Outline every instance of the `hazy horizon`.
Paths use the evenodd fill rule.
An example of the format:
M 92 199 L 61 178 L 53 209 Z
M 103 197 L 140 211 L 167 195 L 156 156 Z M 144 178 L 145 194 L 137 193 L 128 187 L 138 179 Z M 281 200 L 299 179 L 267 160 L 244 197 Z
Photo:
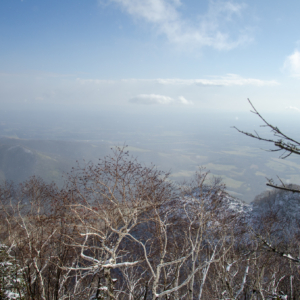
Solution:
M 300 84 L 299 2 L 232 0 L 98 0 L 85 1 L 75 0 L 57 1 L 20 0 L 16 1 L 1 1 L 0 6 L 0 117 L 1 157 L 0 179 L 23 178 L 28 170 L 28 176 L 37 173 L 51 180 L 58 180 L 59 174 L 69 168 L 74 160 L 86 157 L 93 160 L 105 154 L 108 147 L 127 144 L 131 153 L 147 164 L 152 162 L 164 170 L 172 170 L 174 180 L 189 179 L 198 166 L 204 165 L 214 176 L 222 176 L 230 193 L 249 202 L 259 193 L 265 190 L 265 177 L 281 176 L 285 182 L 300 183 L 296 156 L 283 161 L 278 160 L 279 154 L 261 151 L 272 147 L 239 134 L 232 126 L 248 131 L 257 130 L 271 136 L 259 126 L 263 123 L 250 112 L 249 97 L 257 109 L 268 121 L 296 139 L 300 108 L 299 104 Z M 9 160 L 13 164 L 15 157 L 9 152 L 10 146 L 19 144 L 32 152 L 34 164 L 24 166 L 21 177 L 7 166 Z
M 254 200 L 255 196 L 266 190 L 266 177 L 275 179 L 278 174 L 286 183 L 293 183 L 300 184 L 300 178 L 298 172 L 300 165 L 297 161 L 297 157 L 291 157 L 285 160 L 280 160 L 278 152 L 272 153 L 264 151 L 273 148 L 273 144 L 263 143 L 240 134 L 232 126 L 251 132 L 255 130 L 265 136 L 270 137 L 270 132 L 264 128 L 259 127 L 263 124 L 258 117 L 250 113 L 201 113 L 193 112 L 185 113 L 166 111 L 151 112 L 123 111 L 110 112 L 106 111 L 78 111 L 43 112 L 38 110 L 24 113 L 24 109 L 0 114 L 0 162 L 10 157 L 11 167 L 0 176 L 1 180 L 25 180 L 28 176 L 35 175 L 41 176 L 48 182 L 54 181 L 59 183 L 62 174 L 70 171 L 71 167 L 81 163 L 91 161 L 95 162 L 109 154 L 111 147 L 127 145 L 130 154 L 143 164 L 149 165 L 154 164 L 157 168 L 167 172 L 171 171 L 171 179 L 178 182 L 190 181 L 199 167 L 205 167 L 213 176 L 222 177 L 229 193 L 247 202 Z M 12 145 L 19 145 L 37 154 L 34 164 L 22 167 L 15 166 L 23 175 L 19 177 L 17 171 L 12 171 L 14 162 L 17 158 L 8 151 Z M 272 123 L 276 122 L 277 126 L 291 136 L 297 138 L 297 129 L 294 125 L 297 120 L 297 113 L 289 114 L 289 118 L 283 118 L 285 114 L 269 114 L 265 116 Z

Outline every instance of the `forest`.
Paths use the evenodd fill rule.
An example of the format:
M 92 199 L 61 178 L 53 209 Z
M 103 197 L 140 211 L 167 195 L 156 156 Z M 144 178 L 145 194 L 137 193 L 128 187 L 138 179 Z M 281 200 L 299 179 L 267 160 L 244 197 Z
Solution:
M 199 169 L 192 181 L 179 184 L 169 180 L 170 174 L 159 170 L 154 166 L 147 167 L 141 164 L 123 148 L 115 148 L 96 164 L 90 163 L 72 169 L 64 187 L 59 188 L 54 184 L 47 184 L 39 178 L 32 177 L 18 186 L 7 183 L 1 186 L 1 218 L 0 287 L 1 299 L 167 299 L 300 299 L 299 271 L 299 216 L 283 215 L 274 202 L 274 196 L 295 195 L 287 191 L 281 191 L 256 199 L 256 213 L 252 214 L 250 207 L 237 206 L 219 179 L 209 178 L 207 170 Z

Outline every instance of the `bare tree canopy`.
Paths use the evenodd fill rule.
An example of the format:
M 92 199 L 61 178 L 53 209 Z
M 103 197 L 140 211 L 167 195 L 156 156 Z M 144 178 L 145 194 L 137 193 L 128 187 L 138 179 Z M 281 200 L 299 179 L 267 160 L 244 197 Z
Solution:
M 0 289 L 1 299 L 28 300 L 74 300 L 89 299 L 130 300 L 185 299 L 189 300 L 224 299 L 246 300 L 277 299 L 298 299 L 300 295 L 300 275 L 298 271 L 299 249 L 297 234 L 291 231 L 289 240 L 285 237 L 285 245 L 278 237 L 278 214 L 274 211 L 267 211 L 256 223 L 249 221 L 241 208 L 233 209 L 235 200 L 228 195 L 218 179 L 208 180 L 208 173 L 200 169 L 192 182 L 181 185 L 172 183 L 168 178 L 169 174 L 158 170 L 153 166 L 144 166 L 128 155 L 124 148 L 115 148 L 111 155 L 99 160 L 97 165 L 89 163 L 72 170 L 65 187 L 61 189 L 52 184 L 48 185 L 35 176 L 17 187 L 9 184 L 0 185 L 0 236 L 1 240 L 0 263 Z M 251 223 L 254 229 L 248 230 Z M 280 226 L 284 223 L 281 217 Z

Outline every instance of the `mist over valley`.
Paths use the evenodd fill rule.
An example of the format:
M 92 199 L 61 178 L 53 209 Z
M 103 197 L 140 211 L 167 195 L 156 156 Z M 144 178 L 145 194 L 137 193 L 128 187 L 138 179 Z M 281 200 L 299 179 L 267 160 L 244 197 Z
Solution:
M 175 111 L 151 112 L 109 111 L 82 112 L 76 111 L 66 112 L 52 111 L 31 111 L 26 112 L 8 111 L 1 114 L 0 135 L 0 177 L 2 181 L 7 180 L 19 183 L 34 175 L 39 176 L 49 183 L 53 181 L 61 187 L 71 168 L 90 162 L 97 163 L 98 159 L 110 154 L 112 147 L 126 145 L 130 155 L 146 165 L 154 164 L 158 169 L 171 172 L 170 178 L 177 182 L 189 181 L 200 167 L 204 167 L 212 176 L 221 177 L 229 194 L 249 203 L 259 194 L 266 190 L 266 177 L 275 179 L 278 174 L 287 183 L 300 183 L 299 173 L 300 165 L 294 157 L 284 160 L 280 159 L 278 153 L 271 153 L 262 150 L 269 149 L 270 145 L 246 137 L 236 131 L 232 126 L 251 131 L 252 129 L 262 131 L 261 124 L 251 113 L 222 113 L 218 112 L 194 113 L 189 112 L 183 115 Z M 291 129 L 285 121 L 285 128 L 290 133 L 295 134 Z M 278 116 L 273 115 L 273 120 Z M 294 122 L 292 116 L 290 122 Z

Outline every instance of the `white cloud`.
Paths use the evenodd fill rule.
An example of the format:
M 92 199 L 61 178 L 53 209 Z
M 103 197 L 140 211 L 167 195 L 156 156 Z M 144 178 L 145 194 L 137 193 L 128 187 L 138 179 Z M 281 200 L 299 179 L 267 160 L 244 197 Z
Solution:
M 283 86 L 274 88 L 276 81 L 268 81 L 238 76 L 231 74 L 219 77 L 206 77 L 198 79 L 167 78 L 141 79 L 103 80 L 86 78 L 60 77 L 50 77 L 43 74 L 39 76 L 35 74 L 0 74 L 0 102 L 2 106 L 14 106 L 18 103 L 27 107 L 44 107 L 48 105 L 55 107 L 71 106 L 75 108 L 81 107 L 85 109 L 99 107 L 106 109 L 118 109 L 129 108 L 134 110 L 144 109 L 145 105 L 137 105 L 140 103 L 157 104 L 152 107 L 180 110 L 184 108 L 192 110 L 201 109 L 230 109 L 234 110 L 244 109 L 248 110 L 247 101 L 242 100 L 249 96 L 255 100 L 265 104 L 266 110 L 275 108 L 274 99 L 280 99 L 292 91 Z M 298 107 L 299 99 L 295 96 L 284 106 Z M 299 89 L 296 85 L 292 95 L 297 95 Z M 260 97 L 254 99 L 253 92 Z M 186 105 L 191 103 L 195 105 Z
M 296 111 L 300 112 L 300 109 L 296 107 L 291 106 L 287 106 L 289 107 L 286 107 L 286 109 L 296 110 Z
M 185 105 L 189 105 L 193 103 L 187 100 L 182 96 L 181 96 L 176 99 L 166 96 L 162 95 L 152 94 L 140 94 L 130 99 L 129 102 L 134 103 L 141 104 L 145 104 L 147 105 L 152 104 L 169 105 L 178 104 Z
M 82 84 L 82 85 L 91 83 L 92 84 L 105 85 L 109 84 L 113 84 L 117 81 L 109 80 L 93 79 L 84 79 L 78 78 L 76 79 L 77 83 Z
M 296 77 L 300 77 L 300 52 L 297 50 L 295 50 L 294 53 L 287 57 L 284 63 L 283 70 L 284 70 L 290 73 L 291 76 Z
M 279 85 L 278 81 L 272 80 L 264 80 L 252 78 L 244 78 L 238 75 L 234 74 L 228 74 L 225 76 L 221 76 L 219 77 L 215 76 L 210 79 L 191 79 L 169 78 L 145 79 L 123 79 L 119 81 L 108 80 L 86 79 L 76 79 L 79 83 L 83 84 L 87 83 L 100 85 L 105 84 L 111 84 L 120 82 L 126 84 L 142 84 L 140 83 L 149 84 L 169 85 L 174 86 L 190 86 L 194 85 L 203 86 L 248 86 L 246 85 L 255 86 L 272 86 Z
M 189 101 L 182 96 L 179 96 L 178 99 L 178 103 L 186 105 L 193 104 L 191 101 Z
M 278 82 L 274 80 L 263 80 L 251 78 L 244 78 L 238 75 L 234 74 L 227 74 L 226 76 L 216 77 L 212 79 L 157 79 L 157 82 L 161 84 L 170 85 L 188 85 L 211 86 L 243 86 L 247 85 L 262 86 L 269 86 L 278 85 Z
M 230 1 L 216 1 L 210 0 L 208 11 L 204 14 L 199 16 L 196 24 L 187 19 L 183 18 L 179 11 L 182 4 L 180 0 L 107 0 L 116 3 L 130 15 L 153 25 L 158 33 L 165 35 L 169 41 L 177 44 L 202 47 L 203 46 L 209 46 L 221 50 L 231 49 L 252 40 L 247 29 L 234 21 L 241 19 L 241 15 L 246 6 L 244 4 Z M 228 25 L 232 27 L 227 29 Z

